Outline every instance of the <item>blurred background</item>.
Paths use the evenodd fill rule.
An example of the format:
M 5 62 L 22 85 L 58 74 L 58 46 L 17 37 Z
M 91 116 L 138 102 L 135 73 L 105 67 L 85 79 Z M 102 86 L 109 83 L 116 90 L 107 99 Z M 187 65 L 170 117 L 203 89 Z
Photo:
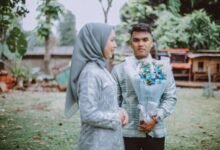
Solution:
M 117 49 L 112 59 L 108 61 L 107 68 L 111 71 L 112 67 L 117 64 L 124 61 L 125 57 L 132 55 L 132 51 L 128 43 L 130 37 L 129 32 L 132 25 L 136 23 L 141 22 L 149 24 L 152 29 L 154 41 L 154 46 L 151 52 L 154 58 L 166 60 L 171 63 L 178 90 L 178 102 L 177 107 L 174 113 L 168 120 L 168 137 L 166 143 L 166 149 L 207 149 L 218 150 L 220 146 L 220 125 L 218 121 L 220 118 L 220 91 L 220 17 L 219 13 L 220 7 L 220 0 L 119 0 L 71 0 L 73 1 L 61 0 L 1 0 L 0 7 L 0 149 L 6 150 L 11 149 L 75 149 L 80 129 L 80 123 L 79 114 L 68 120 L 63 117 L 63 113 L 66 87 L 69 76 L 70 61 L 73 54 L 74 46 L 78 32 L 83 25 L 90 22 L 101 22 L 114 26 L 116 33 Z
M 108 69 L 111 70 L 112 66 L 124 60 L 126 56 L 132 55 L 132 52 L 128 44 L 129 36 L 128 32 L 132 25 L 139 22 L 143 22 L 149 24 L 152 28 L 154 40 L 154 47 L 151 54 L 157 59 L 165 59 L 171 62 L 176 79 L 180 80 L 197 81 L 208 81 L 210 73 L 210 80 L 215 82 L 220 80 L 220 66 L 219 61 L 220 53 L 220 18 L 217 12 L 220 6 L 220 2 L 216 0 L 203 1 L 201 0 L 193 0 L 189 1 L 181 0 L 157 0 L 153 1 L 149 0 L 123 0 L 119 1 L 109 0 L 95 0 L 91 1 L 87 0 L 77 1 L 35 0 L 31 1 L 19 0 L 15 1 L 3 0 L 1 4 L 1 34 L 0 69 L 11 73 L 15 76 L 32 80 L 30 76 L 37 77 L 41 79 L 55 79 L 61 84 L 66 84 L 68 77 L 68 71 L 77 33 L 83 25 L 89 22 L 102 22 L 114 26 L 117 34 L 116 38 L 118 47 L 113 59 L 108 62 Z M 20 75 L 18 70 L 22 70 L 23 75 Z M 37 73 L 41 75 L 36 76 Z

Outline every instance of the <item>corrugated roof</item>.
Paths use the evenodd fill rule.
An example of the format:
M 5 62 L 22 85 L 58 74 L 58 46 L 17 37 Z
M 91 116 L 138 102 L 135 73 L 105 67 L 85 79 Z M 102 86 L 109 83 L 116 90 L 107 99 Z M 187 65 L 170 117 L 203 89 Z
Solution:
M 72 55 L 73 49 L 73 47 L 69 46 L 71 47 L 65 46 L 67 47 L 58 47 L 54 48 L 50 51 L 51 53 L 51 55 Z M 25 54 L 25 56 L 32 55 L 44 55 L 45 53 L 45 48 L 43 47 L 34 47 L 34 49 L 29 51 Z
M 202 49 L 204 50 L 196 50 L 195 53 L 220 53 L 220 50 L 206 50 Z
M 191 58 L 205 57 L 220 57 L 220 52 L 218 53 L 188 53 L 188 57 Z
M 189 63 L 171 63 L 172 67 L 178 69 L 190 69 L 191 68 L 191 64 Z
M 176 54 L 185 54 L 190 50 L 186 48 L 177 48 L 175 49 L 164 49 L 159 51 L 165 51 L 169 53 Z

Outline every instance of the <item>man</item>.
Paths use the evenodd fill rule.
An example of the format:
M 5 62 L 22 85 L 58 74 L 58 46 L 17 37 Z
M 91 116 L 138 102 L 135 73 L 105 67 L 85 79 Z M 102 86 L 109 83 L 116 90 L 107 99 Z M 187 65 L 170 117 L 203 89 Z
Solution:
M 130 32 L 130 44 L 133 50 L 134 56 L 129 57 L 122 63 L 115 66 L 112 71 L 112 75 L 117 83 L 118 87 L 118 99 L 119 105 L 127 111 L 129 118 L 127 125 L 123 129 L 123 133 L 125 146 L 125 150 L 164 150 L 165 136 L 166 132 L 163 120 L 172 112 L 176 104 L 176 89 L 175 82 L 173 76 L 171 67 L 169 62 L 164 62 L 160 60 L 156 60 L 151 57 L 150 51 L 153 46 L 153 40 L 151 32 L 149 26 L 143 23 L 140 23 L 133 26 Z M 140 106 L 143 106 L 144 110 L 149 114 L 150 118 L 146 119 L 141 118 L 141 111 Z

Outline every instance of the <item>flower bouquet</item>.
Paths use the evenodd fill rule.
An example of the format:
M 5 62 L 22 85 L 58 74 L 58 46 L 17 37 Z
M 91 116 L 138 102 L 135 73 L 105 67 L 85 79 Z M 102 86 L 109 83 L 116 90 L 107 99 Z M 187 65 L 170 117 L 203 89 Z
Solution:
M 145 122 L 149 122 L 153 116 L 156 116 L 158 111 L 158 106 L 160 98 L 161 95 L 157 93 L 163 93 L 160 90 L 163 85 L 161 85 L 162 81 L 166 79 L 166 75 L 162 72 L 162 64 L 156 64 L 155 62 L 149 63 L 143 62 L 139 63 L 135 71 L 134 69 L 132 74 L 132 70 L 130 70 L 131 78 L 131 82 L 134 88 L 136 94 L 138 98 L 138 103 L 139 101 L 138 107 L 140 111 L 140 123 Z
M 145 122 L 149 122 L 153 116 L 157 115 L 159 105 L 159 101 L 161 97 L 162 91 L 164 88 L 163 86 L 166 84 L 160 84 L 166 79 L 166 75 L 163 73 L 162 69 L 163 65 L 161 64 L 157 64 L 157 63 L 153 61 L 149 62 L 141 62 L 137 64 L 134 60 L 134 59 L 131 58 L 126 60 L 126 63 L 125 70 L 127 73 L 138 99 L 138 107 L 140 111 L 140 123 L 144 121 Z
M 138 74 L 136 82 L 133 82 L 133 84 L 136 88 L 135 87 L 136 90 L 135 91 L 137 95 L 139 103 L 138 107 L 140 110 L 140 123 L 144 122 L 143 121 L 147 123 L 147 122 L 151 121 L 151 119 L 152 117 L 157 115 L 158 110 L 158 106 L 159 102 L 157 100 L 161 98 L 159 98 L 160 94 L 158 94 L 159 90 L 161 86 L 162 81 L 166 79 L 166 77 L 164 73 L 162 71 L 162 64 L 156 64 L 155 62 L 149 63 L 145 63 L 143 62 L 138 65 L 137 70 Z

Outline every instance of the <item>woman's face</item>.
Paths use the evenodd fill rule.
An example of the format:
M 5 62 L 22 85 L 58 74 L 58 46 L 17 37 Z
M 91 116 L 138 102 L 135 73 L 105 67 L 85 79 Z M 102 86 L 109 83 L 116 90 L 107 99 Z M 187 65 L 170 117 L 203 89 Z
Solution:
M 117 47 L 115 39 L 115 33 L 116 32 L 112 31 L 109 36 L 104 49 L 103 54 L 106 59 L 108 59 L 112 58 L 115 48 Z

